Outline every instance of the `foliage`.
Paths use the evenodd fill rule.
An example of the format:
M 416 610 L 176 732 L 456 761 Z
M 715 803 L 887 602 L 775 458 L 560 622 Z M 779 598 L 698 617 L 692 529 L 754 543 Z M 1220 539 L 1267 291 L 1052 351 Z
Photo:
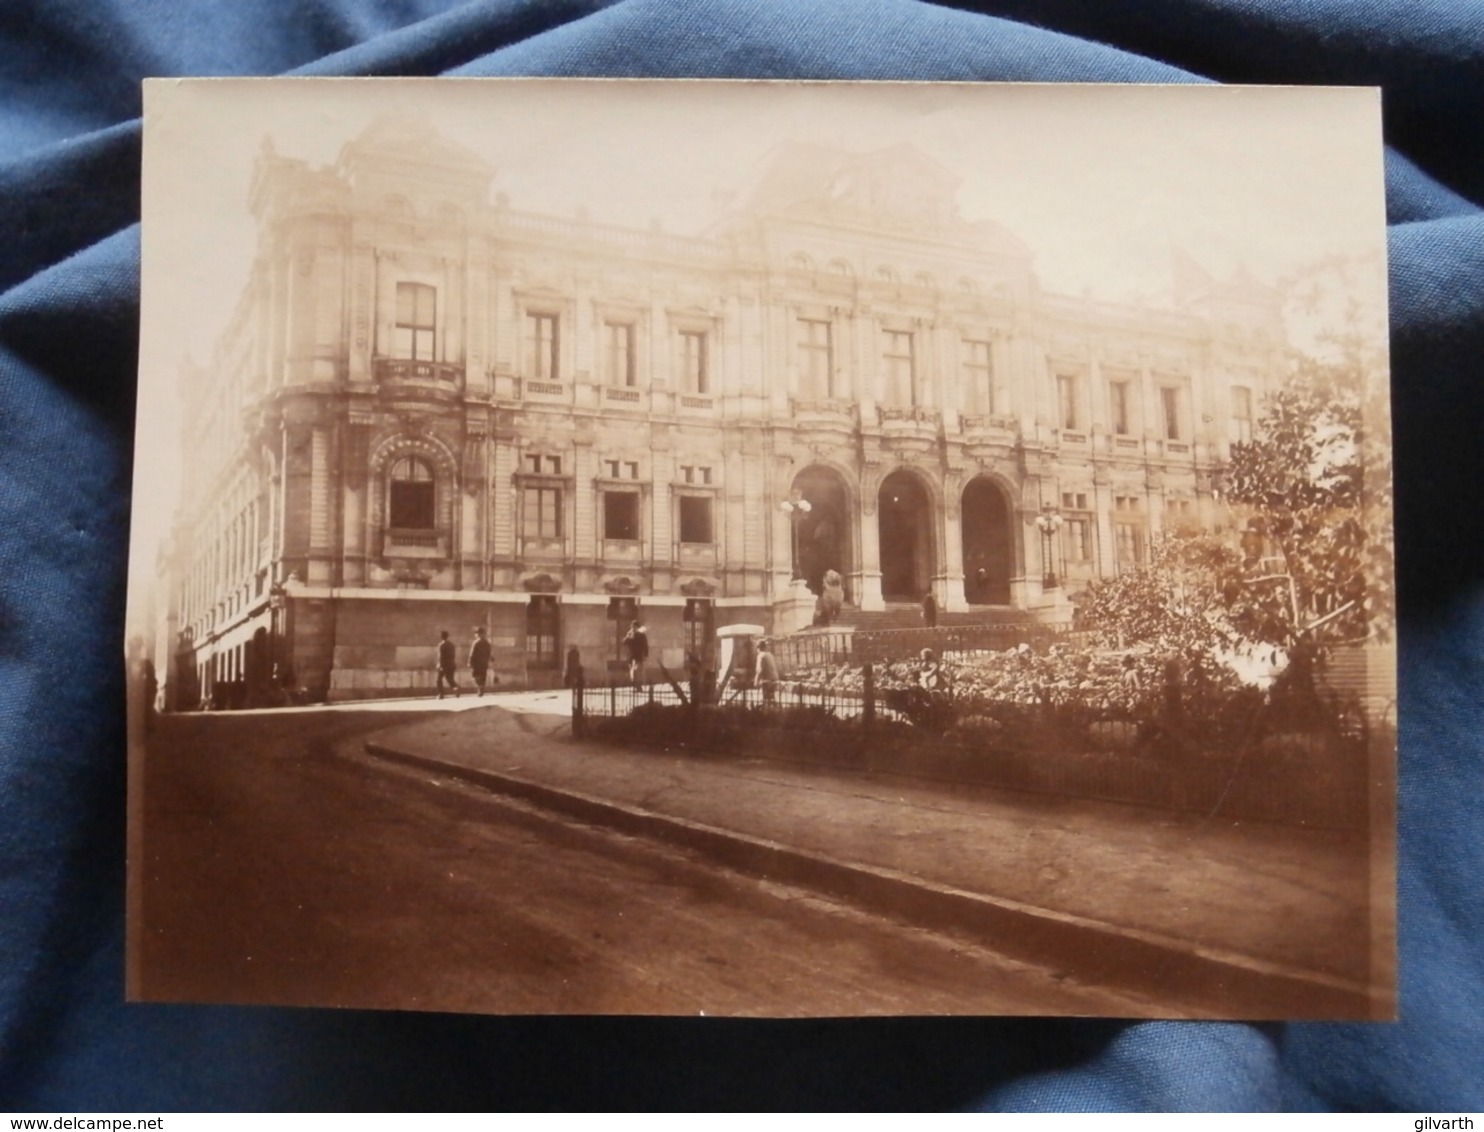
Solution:
M 1373 378 L 1376 364 L 1355 347 L 1334 360 L 1299 359 L 1290 380 L 1268 400 L 1251 442 L 1234 445 L 1222 489 L 1241 526 L 1242 570 L 1222 582 L 1232 623 L 1248 639 L 1316 651 L 1338 641 L 1387 636 L 1394 625 L 1389 418 L 1383 384 Z
M 1161 652 L 1188 655 L 1209 655 L 1234 645 L 1239 637 L 1228 607 L 1228 581 L 1237 574 L 1241 554 L 1219 535 L 1178 531 L 1153 540 L 1147 565 L 1092 584 L 1081 598 L 1078 616 L 1088 627 L 1103 632 L 1117 647 L 1140 642 Z

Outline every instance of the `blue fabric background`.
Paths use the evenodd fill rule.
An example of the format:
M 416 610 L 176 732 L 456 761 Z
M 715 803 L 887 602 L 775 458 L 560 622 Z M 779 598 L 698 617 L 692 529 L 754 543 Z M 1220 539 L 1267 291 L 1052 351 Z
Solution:
M 1484 478 L 1484 7 L 1467 0 L 992 0 L 941 7 L 908 0 L 556 0 L 258 0 L 8 0 L 0 9 L 0 1111 L 510 1107 L 980 1107 L 988 1109 L 1484 1109 L 1484 852 L 1478 813 L 1484 793 L 1484 510 L 1473 497 Z M 1386 90 L 1403 716 L 1400 805 L 1401 1022 L 1393 1025 L 1249 1025 L 1056 1020 L 726 1021 L 703 1019 L 510 1019 L 254 1009 L 127 1006 L 122 1001 L 124 797 L 121 636 L 138 308 L 139 81 L 145 76 L 283 74 L 617 75 L 1381 84 Z

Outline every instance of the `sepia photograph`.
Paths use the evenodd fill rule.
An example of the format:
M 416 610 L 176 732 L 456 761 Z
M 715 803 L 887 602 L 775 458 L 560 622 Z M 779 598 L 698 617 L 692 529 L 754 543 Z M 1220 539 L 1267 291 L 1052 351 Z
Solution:
M 129 587 L 129 996 L 134 1000 L 502 1013 L 755 1016 L 994 1015 L 1377 1020 L 1394 1018 L 1396 670 L 1385 226 L 1379 92 L 1366 88 L 520 79 L 150 80 L 145 86 L 140 367 Z

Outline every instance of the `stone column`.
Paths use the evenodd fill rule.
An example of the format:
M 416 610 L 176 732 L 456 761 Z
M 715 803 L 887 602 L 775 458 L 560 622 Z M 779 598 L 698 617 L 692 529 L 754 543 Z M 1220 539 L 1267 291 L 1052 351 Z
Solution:
M 883 610 L 885 606 L 882 590 L 882 576 L 880 562 L 879 523 L 876 477 L 869 475 L 862 475 L 860 530 L 860 569 L 853 585 L 859 609 L 871 611 Z
M 961 494 L 956 498 L 946 498 L 944 510 L 944 557 L 943 568 L 940 572 L 941 582 L 935 584 L 935 593 L 940 609 L 953 612 L 964 612 L 969 608 L 965 591 L 963 571 L 962 498 Z M 945 485 L 945 491 L 952 490 L 951 485 Z

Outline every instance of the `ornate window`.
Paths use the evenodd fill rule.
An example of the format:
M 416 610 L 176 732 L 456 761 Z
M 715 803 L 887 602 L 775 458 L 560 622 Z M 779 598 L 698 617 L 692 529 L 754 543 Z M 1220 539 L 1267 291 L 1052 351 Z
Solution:
M 393 347 L 397 358 L 427 361 L 435 360 L 436 316 L 436 289 L 431 285 L 399 281 L 396 286 L 396 305 Z
M 1118 379 L 1109 382 L 1110 425 L 1113 433 L 1118 436 L 1127 436 L 1132 434 L 1132 382 L 1126 379 Z
M 415 457 L 403 457 L 392 464 L 388 480 L 388 525 L 391 529 L 406 531 L 433 531 L 436 526 L 436 482 L 432 468 L 422 459 Z
M 527 668 L 554 669 L 559 665 L 560 632 L 560 607 L 555 596 L 540 594 L 531 596 L 527 606 L 525 639 Z
M 688 664 L 692 657 L 703 665 L 710 663 L 715 633 L 715 615 L 713 601 L 702 598 L 687 598 L 683 615 L 685 646 Z
M 603 497 L 604 538 L 609 540 L 636 541 L 640 538 L 640 492 L 636 490 L 604 490 Z
M 1145 540 L 1144 534 L 1145 524 L 1139 498 L 1131 495 L 1115 496 L 1114 530 L 1117 554 L 1117 567 L 1120 572 L 1137 569 L 1143 564 Z
M 885 329 L 883 333 L 883 353 L 885 385 L 888 399 L 898 405 L 915 407 L 918 403 L 918 393 L 916 375 L 914 334 L 909 330 Z
M 1063 558 L 1070 563 L 1085 564 L 1093 559 L 1093 516 L 1089 503 L 1088 492 L 1062 492 L 1063 542 Z
M 611 386 L 629 388 L 637 385 L 637 370 L 635 356 L 636 327 L 634 323 L 622 321 L 606 321 L 604 325 L 604 364 L 606 381 Z
M 799 318 L 800 386 L 806 397 L 835 397 L 831 323 L 825 319 Z
M 562 477 L 562 459 L 560 455 L 544 452 L 525 452 L 518 477 L 520 496 L 520 533 L 527 553 L 560 551 L 564 536 L 564 505 L 567 483 Z
M 1233 440 L 1242 443 L 1251 443 L 1253 431 L 1253 405 L 1251 388 L 1244 386 L 1233 386 L 1231 390 L 1231 399 L 1233 426 Z
M 1183 438 L 1180 387 L 1173 385 L 1162 385 L 1159 390 L 1163 435 L 1165 440 L 1178 441 Z
M 962 403 L 970 409 L 989 414 L 997 412 L 993 388 L 993 375 L 991 357 L 991 344 L 988 340 L 964 339 L 963 344 L 963 374 L 964 386 Z
M 527 331 L 525 376 L 529 379 L 543 381 L 557 381 L 560 376 L 559 316 L 551 312 L 532 311 L 526 314 L 526 327 Z
M 1064 430 L 1080 430 L 1082 426 L 1082 411 L 1079 382 L 1076 376 L 1069 374 L 1060 374 L 1056 376 L 1057 398 L 1057 414 L 1058 427 Z
M 713 529 L 713 499 L 708 495 L 688 495 L 679 496 L 679 542 L 689 544 L 710 544 L 714 542 Z
M 681 388 L 683 392 L 698 395 L 710 394 L 710 379 L 708 350 L 709 340 L 705 330 L 686 329 L 679 332 Z

